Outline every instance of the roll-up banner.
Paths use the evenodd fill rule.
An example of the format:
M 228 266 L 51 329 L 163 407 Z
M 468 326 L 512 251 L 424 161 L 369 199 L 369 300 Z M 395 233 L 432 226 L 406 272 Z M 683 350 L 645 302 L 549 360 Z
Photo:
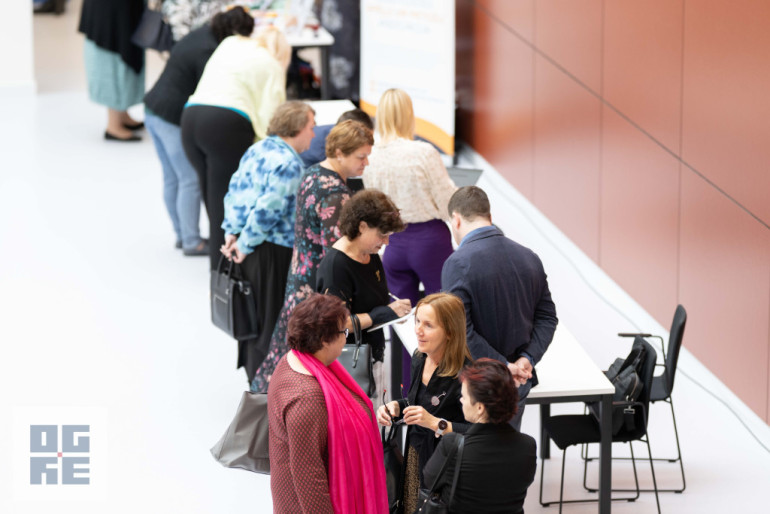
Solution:
M 376 117 L 376 107 L 383 92 L 391 87 L 405 90 L 412 98 L 416 121 L 416 134 L 434 144 L 443 152 L 450 155 L 454 155 L 455 71 L 455 2 L 451 0 L 361 0 L 361 68 L 360 86 L 361 108 L 371 115 Z

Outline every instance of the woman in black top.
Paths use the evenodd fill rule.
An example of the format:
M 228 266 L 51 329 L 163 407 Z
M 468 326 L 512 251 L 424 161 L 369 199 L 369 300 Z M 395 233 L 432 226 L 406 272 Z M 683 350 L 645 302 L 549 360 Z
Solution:
M 192 31 L 174 46 L 164 70 L 155 85 L 145 96 L 145 124 L 153 140 L 163 171 L 164 201 L 176 235 L 176 246 L 183 249 L 184 255 L 209 255 L 208 243 L 199 236 L 199 218 L 201 198 L 199 182 L 196 172 L 186 156 L 182 144 L 180 123 L 183 109 L 189 97 L 195 90 L 209 58 L 223 39 L 234 34 L 248 35 L 253 31 L 254 20 L 243 8 L 239 7 L 215 15 L 210 24 Z
M 380 191 L 372 189 L 359 192 L 344 204 L 340 212 L 339 223 L 341 237 L 328 249 L 319 266 L 316 278 L 316 290 L 321 293 L 335 295 L 344 301 L 349 311 L 357 316 L 360 322 L 363 342 L 371 346 L 374 360 L 381 363 L 384 359 L 384 335 L 382 330 L 370 332 L 365 330 L 371 326 L 387 322 L 407 314 L 411 308 L 409 300 L 390 301 L 383 265 L 377 252 L 388 242 L 389 235 L 404 228 L 398 210 L 389 197 Z M 354 343 L 352 321 L 348 320 L 348 328 L 352 330 L 347 343 Z
M 470 364 L 470 355 L 466 342 L 465 310 L 462 301 L 452 294 L 436 293 L 421 299 L 417 304 L 415 315 L 415 331 L 419 345 L 412 358 L 411 369 L 411 383 L 407 397 L 381 406 L 377 413 L 379 423 L 388 427 L 392 419 L 401 418 L 409 427 L 407 432 L 404 486 L 404 512 L 415 512 L 420 487 L 426 487 L 427 480 L 422 471 L 442 437 L 453 432 L 464 433 L 468 428 L 460 401 L 461 387 L 459 376 L 464 365 Z
M 462 403 L 465 419 L 473 423 L 465 434 L 464 447 L 457 487 L 449 511 L 455 513 L 497 513 L 516 514 L 523 513 L 523 506 L 528 488 L 533 481 L 536 469 L 536 443 L 533 438 L 516 430 L 508 423 L 517 410 L 518 394 L 511 374 L 505 365 L 495 360 L 482 358 L 466 368 L 461 375 L 462 387 Z M 424 469 L 425 482 L 430 486 L 440 471 L 451 449 L 456 447 L 455 435 L 449 434 L 444 443 L 439 445 Z M 444 501 L 448 501 L 455 468 L 455 458 L 454 453 L 445 471 L 439 478 L 438 486 Z

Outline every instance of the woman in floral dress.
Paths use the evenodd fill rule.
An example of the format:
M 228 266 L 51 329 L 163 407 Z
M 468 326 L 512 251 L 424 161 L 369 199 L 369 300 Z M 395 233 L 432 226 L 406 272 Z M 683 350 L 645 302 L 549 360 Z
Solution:
M 340 234 L 337 222 L 342 205 L 353 194 L 346 184 L 348 177 L 360 176 L 368 163 L 368 158 L 374 141 L 372 131 L 359 122 L 348 120 L 336 125 L 328 135 L 326 143 L 326 159 L 308 169 L 302 179 L 297 193 L 295 235 L 295 240 L 283 307 L 274 330 L 268 351 L 251 384 L 251 391 L 266 392 L 270 378 L 278 362 L 288 350 L 286 332 L 289 318 L 295 306 L 315 291 L 316 270 L 327 249 L 339 239 Z

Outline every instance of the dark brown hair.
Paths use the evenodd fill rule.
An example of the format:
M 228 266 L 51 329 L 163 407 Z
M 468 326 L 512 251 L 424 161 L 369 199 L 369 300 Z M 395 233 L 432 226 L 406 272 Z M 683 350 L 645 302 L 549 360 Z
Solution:
M 295 307 L 289 319 L 287 331 L 287 341 L 290 348 L 305 353 L 313 354 L 322 348 L 324 344 L 332 341 L 339 336 L 340 326 L 344 325 L 348 315 L 348 311 L 341 300 L 334 296 L 313 293 Z
M 237 34 L 245 36 L 250 36 L 254 28 L 254 18 L 241 6 L 235 6 L 227 10 L 216 14 L 211 21 L 211 30 L 218 44 L 227 37 Z
M 334 126 L 327 137 L 325 147 L 326 156 L 330 158 L 336 157 L 336 150 L 340 150 L 344 156 L 347 156 L 364 145 L 374 145 L 374 140 L 372 131 L 359 122 L 351 120 L 346 120 Z
M 370 116 L 366 112 L 361 109 L 356 108 L 345 112 L 337 119 L 337 124 L 341 123 L 347 120 L 351 120 L 360 122 L 373 132 L 374 128 L 374 125 Z
M 342 234 L 352 240 L 360 235 L 359 227 L 361 221 L 365 222 L 369 227 L 378 229 L 384 234 L 402 231 L 405 227 L 398 209 L 389 197 L 381 191 L 374 189 L 367 189 L 357 193 L 345 203 L 341 210 L 339 221 L 339 227 Z
M 491 220 L 490 204 L 486 193 L 480 188 L 476 186 L 465 186 L 459 188 L 451 197 L 448 204 L 448 213 L 451 217 L 456 212 L 463 218 L 468 221 L 473 221 L 479 217 Z
M 465 358 L 472 359 L 466 343 L 466 329 L 465 310 L 462 300 L 453 294 L 445 293 L 433 293 L 419 300 L 416 306 L 417 313 L 421 306 L 431 306 L 435 313 L 438 324 L 445 332 L 447 336 L 446 346 L 442 360 L 438 367 L 438 375 L 444 377 L 457 377 L 463 369 Z
M 307 124 L 309 120 L 309 113 L 315 113 L 311 106 L 303 101 L 293 100 L 281 104 L 275 111 L 269 123 L 267 131 L 268 135 L 272 136 L 287 137 L 295 137 Z
M 512 376 L 507 366 L 496 360 L 485 358 L 480 358 L 463 370 L 461 376 L 461 381 L 465 383 L 470 397 L 471 404 L 481 402 L 485 407 L 489 423 L 499 424 L 508 422 L 517 413 L 519 397 L 518 391 Z

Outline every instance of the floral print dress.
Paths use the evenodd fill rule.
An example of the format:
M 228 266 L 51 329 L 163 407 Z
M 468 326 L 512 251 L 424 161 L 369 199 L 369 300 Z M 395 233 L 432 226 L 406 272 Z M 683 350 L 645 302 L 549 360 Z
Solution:
M 250 389 L 255 392 L 267 392 L 268 384 L 274 370 L 282 356 L 288 352 L 288 345 L 286 339 L 288 320 L 295 306 L 315 291 L 317 269 L 328 248 L 332 246 L 340 237 L 340 232 L 337 224 L 341 208 L 352 194 L 344 180 L 335 172 L 316 164 L 308 169 L 301 180 L 296 197 L 296 216 L 294 246 L 283 306 L 273 333 L 267 355 L 256 373 Z

